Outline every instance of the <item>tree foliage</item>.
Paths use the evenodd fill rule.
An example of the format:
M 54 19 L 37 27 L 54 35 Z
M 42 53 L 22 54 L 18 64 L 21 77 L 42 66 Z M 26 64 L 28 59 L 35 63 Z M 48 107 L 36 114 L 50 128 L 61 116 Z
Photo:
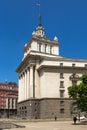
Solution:
M 83 111 L 87 111 L 87 74 L 83 74 L 85 75 L 82 75 L 81 80 L 82 82 L 78 85 L 70 86 L 68 89 L 69 96 L 74 99 L 76 99 L 77 103 L 77 107 Z

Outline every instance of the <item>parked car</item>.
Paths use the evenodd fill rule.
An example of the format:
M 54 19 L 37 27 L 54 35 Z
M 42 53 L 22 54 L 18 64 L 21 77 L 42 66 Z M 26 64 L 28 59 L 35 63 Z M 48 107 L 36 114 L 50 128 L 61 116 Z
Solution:
M 80 120 L 83 120 L 87 118 L 84 116 L 80 116 Z M 78 121 L 79 120 L 79 116 L 77 116 Z

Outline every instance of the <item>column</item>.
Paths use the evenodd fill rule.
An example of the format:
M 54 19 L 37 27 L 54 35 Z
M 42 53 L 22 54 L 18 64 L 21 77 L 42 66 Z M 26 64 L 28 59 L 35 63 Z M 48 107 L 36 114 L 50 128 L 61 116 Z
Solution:
M 23 73 L 21 76 L 21 88 L 20 86 L 21 91 L 20 96 L 21 94 L 21 100 L 20 101 L 24 100 L 23 99 Z
M 35 65 L 33 68 L 33 98 L 35 98 Z
M 6 98 L 6 109 L 8 109 L 8 98 Z
M 27 98 L 27 69 L 25 72 L 25 79 L 24 77 L 25 82 L 24 87 L 25 85 L 25 95 L 24 99 L 26 100 Z
M 14 100 L 14 109 L 16 109 L 16 97 Z
M 23 91 L 22 95 L 23 97 L 23 101 L 25 98 L 25 73 L 23 71 Z
M 10 98 L 10 109 L 12 109 L 12 98 Z
M 27 100 L 29 98 L 30 88 L 30 83 L 29 85 L 30 79 L 29 75 L 30 77 L 29 72 L 29 67 L 27 70 Z
M 19 80 L 18 87 L 19 85 L 18 90 L 18 102 L 22 101 L 21 100 L 21 76 L 19 76 Z
M 30 98 L 33 98 L 33 66 L 30 66 Z

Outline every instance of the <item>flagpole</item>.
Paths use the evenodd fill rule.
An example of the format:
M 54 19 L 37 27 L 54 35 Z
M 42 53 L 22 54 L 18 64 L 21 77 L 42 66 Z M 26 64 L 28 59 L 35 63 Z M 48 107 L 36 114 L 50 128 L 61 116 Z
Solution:
M 37 6 L 39 10 L 38 19 L 38 25 L 41 26 L 42 26 L 42 19 L 41 12 L 41 8 L 40 10 L 41 5 L 42 4 L 38 3 L 35 5 Z

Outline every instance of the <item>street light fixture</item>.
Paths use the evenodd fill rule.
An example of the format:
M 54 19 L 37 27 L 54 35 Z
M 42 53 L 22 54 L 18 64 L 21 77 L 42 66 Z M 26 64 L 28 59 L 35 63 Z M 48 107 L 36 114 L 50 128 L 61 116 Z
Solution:
M 30 121 L 31 119 L 31 105 L 32 107 L 31 98 L 29 103 L 30 107 Z

